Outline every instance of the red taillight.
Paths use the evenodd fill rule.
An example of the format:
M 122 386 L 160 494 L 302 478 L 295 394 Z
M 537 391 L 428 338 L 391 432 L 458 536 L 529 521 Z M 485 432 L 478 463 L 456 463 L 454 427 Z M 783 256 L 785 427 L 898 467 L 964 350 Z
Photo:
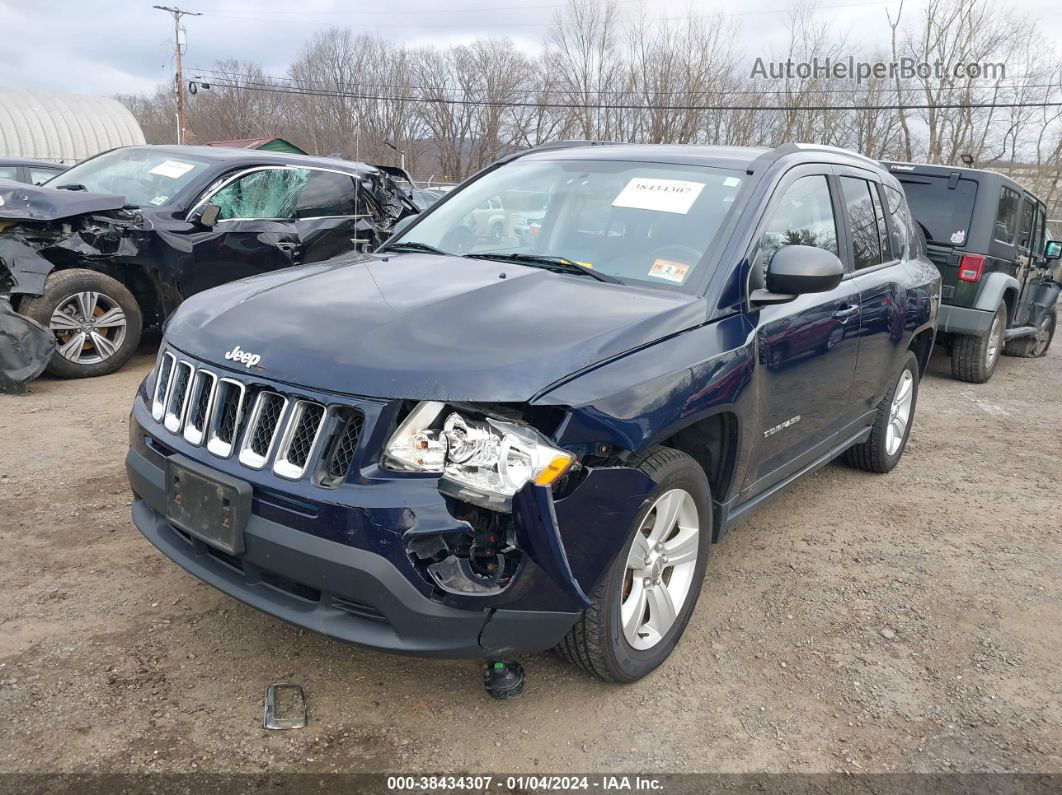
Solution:
M 959 266 L 958 276 L 959 280 L 966 282 L 978 282 L 984 272 L 985 260 L 984 256 L 967 254 L 962 257 Z

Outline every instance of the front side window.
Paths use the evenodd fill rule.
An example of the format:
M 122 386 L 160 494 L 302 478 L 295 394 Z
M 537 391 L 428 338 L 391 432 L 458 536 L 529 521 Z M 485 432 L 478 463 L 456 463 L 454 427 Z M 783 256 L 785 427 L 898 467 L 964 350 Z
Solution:
M 892 255 L 897 258 L 903 258 L 906 254 L 911 229 L 909 211 L 902 192 L 890 186 L 884 185 L 887 209 L 891 219 L 891 229 Z
M 263 169 L 250 172 L 232 181 L 213 194 L 209 201 L 220 208 L 218 219 L 290 219 L 294 217 L 300 190 L 308 183 L 309 169 L 291 168 L 287 169 Z
M 1032 242 L 1035 208 L 1030 200 L 1027 198 L 1022 200 L 1021 206 L 1020 227 L 1018 245 L 1024 250 L 1028 251 Z
M 854 269 L 860 269 L 874 266 L 883 262 L 887 254 L 882 251 L 883 234 L 879 224 L 883 222 L 880 211 L 874 200 L 871 183 L 866 180 L 852 177 L 841 177 L 841 186 L 852 239 L 852 255 Z
M 18 169 L 14 166 L 0 166 L 0 178 L 14 180 L 16 180 L 18 175 Z
M 819 247 L 838 255 L 836 218 L 834 213 L 828 181 L 826 175 L 811 175 L 798 178 L 786 188 L 765 230 L 760 238 L 754 260 L 753 277 L 753 288 L 762 287 L 770 260 L 779 249 L 787 245 L 803 245 Z
M 1003 243 L 1013 244 L 1015 240 L 1016 224 L 1018 209 L 1019 196 L 1017 192 L 1007 187 L 1002 187 L 995 225 L 994 238 Z
M 1031 250 L 1035 256 L 1042 256 L 1045 243 L 1045 209 L 1043 205 L 1037 204 L 1033 232 L 1033 238 L 1031 246 Z
M 39 168 L 29 167 L 28 171 L 30 183 L 34 185 L 41 185 L 48 180 L 60 173 L 60 169 Z
M 356 187 L 352 176 L 338 173 L 311 169 L 306 182 L 297 195 L 295 218 L 339 217 L 356 215 Z
M 547 262 L 532 263 L 528 257 L 556 258 L 621 280 L 685 290 L 694 282 L 706 251 L 718 234 L 746 177 L 742 171 L 709 167 L 607 160 L 525 160 L 503 166 L 462 188 L 389 245 L 425 245 L 446 253 L 482 258 L 517 254 L 529 265 L 547 266 Z

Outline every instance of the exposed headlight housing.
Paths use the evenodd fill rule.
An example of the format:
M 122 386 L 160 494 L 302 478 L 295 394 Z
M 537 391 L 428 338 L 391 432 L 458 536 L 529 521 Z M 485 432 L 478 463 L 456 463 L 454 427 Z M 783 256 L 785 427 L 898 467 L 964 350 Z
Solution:
M 535 429 L 525 425 L 489 417 L 479 420 L 457 411 L 449 411 L 441 424 L 437 421 L 447 408 L 442 402 L 421 402 L 396 431 L 385 448 L 384 465 L 390 469 L 441 474 L 440 488 L 454 497 L 495 510 L 508 511 L 514 494 L 529 482 L 550 486 L 571 467 L 574 457 L 571 453 L 555 448 Z

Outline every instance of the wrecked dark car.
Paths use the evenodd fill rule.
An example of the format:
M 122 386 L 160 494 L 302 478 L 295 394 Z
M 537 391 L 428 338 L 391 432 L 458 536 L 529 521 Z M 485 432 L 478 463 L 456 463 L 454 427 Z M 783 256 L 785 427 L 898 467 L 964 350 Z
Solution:
M 139 146 L 112 150 L 78 164 L 39 188 L 0 179 L 0 293 L 6 293 L 17 311 L 54 331 L 58 345 L 47 366 L 52 373 L 68 378 L 108 374 L 122 365 L 134 353 L 143 327 L 159 327 L 185 297 L 220 284 L 277 269 L 324 260 L 346 251 L 373 249 L 386 238 L 395 222 L 418 209 L 389 176 L 373 166 L 335 159 L 212 147 Z
M 492 693 L 511 693 L 518 684 L 510 656 L 551 648 L 604 680 L 635 681 L 662 663 L 680 639 L 698 598 L 712 543 L 765 499 L 836 457 L 866 471 L 889 472 L 900 460 L 913 424 L 919 381 L 932 349 L 940 283 L 895 178 L 871 160 L 834 148 L 787 145 L 774 150 L 695 146 L 573 145 L 532 150 L 502 160 L 411 221 L 379 249 L 220 287 L 187 300 L 168 324 L 158 361 L 133 400 L 127 461 L 134 524 L 163 553 L 202 580 L 272 615 L 345 641 L 407 654 L 486 658 Z M 538 235 L 517 237 L 507 216 L 500 239 L 487 237 L 460 255 L 451 248 L 483 202 L 500 196 L 503 215 L 530 191 L 544 198 Z

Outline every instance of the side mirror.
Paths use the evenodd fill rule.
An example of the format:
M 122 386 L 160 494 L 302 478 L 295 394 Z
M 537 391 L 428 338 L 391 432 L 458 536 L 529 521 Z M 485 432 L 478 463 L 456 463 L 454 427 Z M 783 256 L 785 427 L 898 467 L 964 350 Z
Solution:
M 208 203 L 199 214 L 199 223 L 208 228 L 212 228 L 216 225 L 221 208 L 217 204 Z
M 1048 241 L 1045 246 L 1044 256 L 1048 260 L 1054 260 L 1062 258 L 1062 241 Z
M 769 263 L 766 276 L 766 290 L 756 290 L 751 297 L 755 303 L 778 303 L 790 300 L 797 295 L 808 293 L 827 292 L 838 286 L 845 272 L 844 266 L 837 256 L 824 249 L 803 245 L 786 245 L 776 251 Z

